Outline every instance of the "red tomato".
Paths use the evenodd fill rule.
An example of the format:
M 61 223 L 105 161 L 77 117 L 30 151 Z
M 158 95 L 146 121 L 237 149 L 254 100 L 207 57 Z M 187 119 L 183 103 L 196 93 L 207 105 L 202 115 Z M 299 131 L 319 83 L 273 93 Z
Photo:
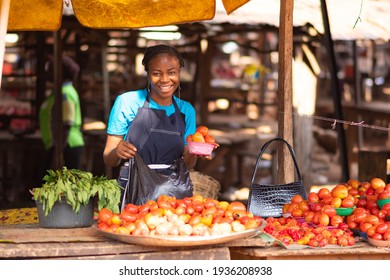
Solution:
M 387 211 L 385 210 L 379 210 L 377 214 L 377 217 L 380 219 L 385 219 L 386 217 Z
M 338 226 L 339 224 L 343 223 L 344 220 L 343 217 L 342 217 L 338 215 L 333 215 L 335 216 L 332 216 L 330 221 L 330 225 L 334 226 Z
M 217 206 L 217 201 L 213 200 L 215 199 L 209 198 L 205 198 L 204 202 L 203 200 L 203 205 L 205 208 L 209 208 Z
M 349 208 L 353 207 L 355 203 L 354 204 L 354 199 L 353 199 L 346 198 L 342 200 L 341 207 L 348 208 Z
M 377 216 L 373 215 L 368 215 L 365 220 L 365 222 L 369 223 L 373 225 L 379 224 L 379 218 Z
M 331 205 L 333 198 L 331 194 L 328 195 L 323 198 L 323 203 L 326 205 Z
M 114 224 L 113 224 L 109 226 L 106 231 L 110 232 L 115 233 L 117 229 L 119 226 L 120 225 Z
M 321 213 L 319 217 L 319 224 L 321 225 L 328 226 L 330 221 L 329 216 L 327 214 L 323 213 Z
M 368 215 L 366 212 L 361 212 L 353 214 L 355 215 L 355 222 L 358 223 L 362 223 L 364 220 L 365 222 L 365 220 Z
M 367 209 L 371 209 L 378 208 L 377 201 L 374 199 L 369 199 L 368 201 L 367 199 L 367 203 L 366 207 Z
M 106 223 L 112 218 L 113 214 L 110 210 L 106 208 L 102 208 L 99 212 L 99 220 Z
M 357 207 L 366 207 L 367 203 L 367 199 L 363 198 L 360 198 L 356 204 Z
M 192 136 L 192 140 L 195 142 L 200 142 L 204 143 L 205 141 L 204 137 L 201 133 L 197 131 L 198 132 L 195 132 Z
M 201 221 L 202 216 L 198 215 L 194 216 L 192 216 L 189 221 L 188 224 L 192 225 L 193 226 L 200 223 Z
M 348 241 L 348 245 L 351 246 L 355 244 L 356 242 L 355 238 L 352 236 L 347 236 Z
M 232 217 L 225 217 L 221 219 L 221 223 L 227 223 L 231 224 L 234 220 Z
M 370 184 L 371 182 L 371 186 L 375 189 L 379 189 L 377 188 L 383 187 L 383 189 L 386 185 L 386 184 L 382 179 L 378 178 L 374 177 L 376 178 L 371 179 Z
M 236 201 L 232 201 L 234 202 L 231 202 L 227 208 L 227 210 L 241 210 L 246 211 L 246 207 L 242 202 Z
M 188 135 L 186 139 L 187 142 L 189 142 L 193 141 L 192 136 L 193 135 Z
M 195 211 L 193 207 L 191 206 L 187 206 L 186 210 L 186 214 L 193 215 Z
M 372 237 L 376 232 L 376 226 L 371 226 L 373 227 L 368 228 L 366 232 L 366 233 L 368 237 Z
M 313 221 L 314 213 L 315 212 L 311 211 L 307 213 L 305 217 L 305 221 L 309 223 L 309 222 L 311 223 Z
M 390 230 L 387 231 L 387 232 L 383 234 L 383 240 L 385 240 L 390 241 Z
M 382 210 L 390 210 L 390 203 L 386 203 L 388 204 L 383 205 Z
M 294 195 L 291 199 L 291 203 L 299 204 L 302 200 L 303 202 L 303 200 L 302 196 L 298 195 Z
M 356 218 L 355 214 L 350 214 L 352 215 L 346 216 L 346 222 L 348 223 L 352 222 L 356 222 Z
M 383 236 L 382 235 L 378 233 L 374 233 L 371 237 L 372 239 L 379 240 L 383 240 Z
M 348 195 L 348 189 L 345 185 L 341 184 L 339 184 L 331 190 L 331 195 L 334 197 L 338 197 L 342 199 L 346 198 Z
M 150 211 L 152 211 L 158 209 L 158 205 L 156 201 L 152 200 L 148 200 L 145 204 L 149 206 Z
M 204 126 L 198 126 L 196 129 L 197 132 L 199 132 L 204 136 L 208 135 L 208 127 Z
M 186 205 L 185 207 L 180 205 L 176 207 L 175 214 L 180 215 L 178 216 L 185 214 L 186 212 L 186 207 L 187 209 Z
M 335 208 L 333 206 L 329 205 L 325 205 L 321 210 L 321 212 L 327 214 L 329 218 L 331 218 L 337 214 Z
M 136 205 L 132 204 L 127 204 L 125 207 L 124 211 L 131 213 L 138 213 L 139 209 L 140 208 Z
M 389 229 L 387 224 L 385 223 L 381 224 L 378 224 L 376 227 L 376 232 L 382 234 L 386 233 L 388 230 Z
M 126 211 L 123 211 L 120 215 L 121 219 L 127 222 L 135 222 L 136 218 L 137 218 L 136 215 Z
M 348 223 L 348 228 L 351 229 L 357 229 L 358 228 L 358 224 L 355 222 L 348 222 L 347 225 Z
M 144 204 L 145 205 L 140 205 L 139 208 L 139 213 L 148 213 L 150 209 L 150 205 Z
M 190 197 L 186 197 L 182 199 L 183 201 L 187 206 L 192 205 L 192 199 Z
M 359 229 L 359 230 L 363 232 L 367 232 L 367 230 L 373 226 L 371 223 L 363 222 L 361 224 L 360 222 Z
M 204 208 L 202 211 L 202 216 L 207 216 L 211 215 L 212 217 L 216 217 L 219 213 L 216 207 L 215 206 L 208 208 Z
M 99 222 L 97 226 L 98 228 L 99 229 L 104 231 L 108 229 L 108 225 L 104 222 Z
M 337 242 L 339 246 L 348 246 L 348 238 L 345 236 L 340 236 L 339 238 L 338 236 Z
M 206 144 L 207 143 L 216 144 L 216 142 L 215 138 L 210 135 L 205 135 L 207 136 L 204 136 Z
M 324 198 L 326 198 L 324 197 L 331 193 L 329 189 L 325 188 L 320 188 L 320 190 L 318 192 L 318 196 L 320 200 Z
M 346 231 L 348 230 L 348 225 L 346 223 L 342 222 L 343 223 L 338 224 L 338 228 L 343 230 Z
M 170 209 L 172 207 L 170 202 L 167 200 L 161 200 L 157 202 L 159 208 L 166 209 Z
M 314 204 L 318 202 L 319 201 L 319 197 L 317 193 L 313 192 L 310 192 L 308 195 L 308 202 Z
M 302 217 L 303 215 L 303 211 L 301 209 L 297 208 L 298 209 L 295 209 L 291 211 L 291 215 L 294 217 Z
M 202 203 L 193 203 L 193 204 L 192 206 L 195 211 L 196 212 L 200 213 L 202 212 L 204 208 Z

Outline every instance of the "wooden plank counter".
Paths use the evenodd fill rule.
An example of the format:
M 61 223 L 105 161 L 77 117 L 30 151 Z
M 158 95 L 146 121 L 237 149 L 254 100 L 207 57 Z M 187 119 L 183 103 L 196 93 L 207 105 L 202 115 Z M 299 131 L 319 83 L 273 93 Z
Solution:
M 10 225 L 0 226 L 0 259 L 86 259 L 93 260 L 97 259 L 114 260 L 219 260 L 339 260 L 390 260 L 390 248 L 379 248 L 371 246 L 365 242 L 360 241 L 354 247 L 326 248 L 309 248 L 290 250 L 259 238 L 246 238 L 215 245 L 183 247 L 167 247 L 134 245 L 112 240 L 100 235 L 94 226 L 86 228 L 66 229 L 50 229 L 40 228 L 36 223 L 26 225 Z
M 37 224 L 31 225 L 12 225 L 0 226 L 0 259 L 112 259 L 161 260 L 165 259 L 180 260 L 204 260 L 208 259 L 219 260 L 230 260 L 230 255 L 229 248 L 225 245 L 186 247 L 159 247 L 143 246 L 128 244 L 108 239 L 100 235 L 94 226 L 86 228 L 62 229 L 50 229 L 40 228 Z
M 243 259 L 251 260 L 255 259 L 260 260 L 390 260 L 390 248 L 384 247 L 385 248 L 374 247 L 365 242 L 362 241 L 358 243 L 359 246 L 348 248 L 349 247 L 339 248 L 308 248 L 297 250 L 289 250 L 279 246 L 273 246 L 265 248 L 247 247 L 232 247 L 230 248 L 232 260 Z

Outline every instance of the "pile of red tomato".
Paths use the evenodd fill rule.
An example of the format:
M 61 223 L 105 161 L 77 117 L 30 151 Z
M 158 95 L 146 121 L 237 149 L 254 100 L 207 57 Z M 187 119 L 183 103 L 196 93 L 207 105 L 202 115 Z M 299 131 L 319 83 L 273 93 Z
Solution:
M 347 233 L 353 232 L 357 235 L 364 236 L 377 240 L 381 240 L 390 241 L 390 203 L 380 208 L 377 202 L 380 199 L 385 199 L 390 198 L 390 184 L 386 184 L 381 178 L 374 178 L 368 182 L 361 182 L 354 180 L 350 180 L 346 183 L 340 184 L 331 189 L 326 188 L 322 188 L 317 192 L 309 192 L 307 201 L 297 195 L 292 198 L 291 203 L 284 205 L 283 212 L 294 218 L 302 221 L 315 228 L 322 227 L 342 229 Z M 348 215 L 338 215 L 336 211 L 344 208 L 351 208 L 351 213 Z
M 327 245 L 351 246 L 355 244 L 356 241 L 351 231 L 347 229 L 335 228 L 331 228 L 322 225 L 314 227 L 305 222 L 300 222 L 295 218 L 291 217 L 287 218 L 282 217 L 278 218 L 271 217 L 266 219 L 267 224 L 264 231 L 282 242 L 286 245 L 290 245 L 294 243 L 300 245 L 305 245 L 313 247 L 323 247 Z
M 250 229 L 258 228 L 263 220 L 259 217 L 247 211 L 246 206 L 242 203 L 238 201 L 230 202 L 224 201 L 220 201 L 210 198 L 205 198 L 200 195 L 178 199 L 170 196 L 162 195 L 155 201 L 149 201 L 143 205 L 127 204 L 121 213 L 113 213 L 105 208 L 101 209 L 98 213 L 98 229 L 118 234 L 131 235 L 166 236 L 209 236 L 230 234 L 236 232 L 241 232 Z

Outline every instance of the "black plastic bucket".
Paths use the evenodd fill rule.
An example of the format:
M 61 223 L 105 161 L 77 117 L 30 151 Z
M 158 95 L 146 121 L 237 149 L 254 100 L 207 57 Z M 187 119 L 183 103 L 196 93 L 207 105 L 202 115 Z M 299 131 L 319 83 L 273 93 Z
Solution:
M 38 212 L 39 226 L 45 228 L 77 228 L 88 227 L 92 225 L 94 221 L 94 205 L 92 198 L 86 206 L 81 205 L 79 213 L 77 213 L 73 210 L 71 206 L 65 202 L 56 202 L 53 206 L 51 210 L 46 217 L 42 204 L 39 200 L 36 200 L 36 204 Z

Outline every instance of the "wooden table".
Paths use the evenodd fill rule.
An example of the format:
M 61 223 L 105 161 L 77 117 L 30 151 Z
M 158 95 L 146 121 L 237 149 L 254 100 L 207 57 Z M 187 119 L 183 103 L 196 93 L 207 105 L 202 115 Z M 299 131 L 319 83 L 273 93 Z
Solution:
M 138 260 L 257 260 L 340 260 L 386 260 L 390 259 L 390 248 L 375 248 L 364 242 L 358 242 L 355 247 L 335 248 L 308 248 L 296 250 L 290 250 L 266 241 L 260 238 L 246 238 L 210 246 L 176 247 L 160 247 L 144 246 L 128 244 L 106 238 L 99 234 L 95 227 L 68 229 L 50 229 L 40 228 L 36 223 L 26 225 L 10 225 L 0 226 L 0 259 L 83 259 L 96 260 L 100 259 L 111 260 L 125 260 L 129 259 Z
M 279 246 L 273 246 L 265 248 L 247 247 L 235 247 L 230 249 L 231 253 L 231 259 L 236 260 L 241 259 L 254 260 L 252 259 L 263 260 L 390 260 L 390 248 L 384 248 L 374 247 L 363 241 L 357 243 L 356 247 L 325 248 L 310 248 L 298 250 L 289 250 Z
M 230 252 L 227 243 L 209 246 L 177 247 L 160 247 L 144 246 L 128 244 L 106 238 L 99 233 L 94 226 L 85 228 L 63 229 L 49 229 L 41 228 L 36 224 L 30 224 L 26 225 L 10 225 L 0 226 L 0 259 L 99 259 L 126 260 L 124 259 L 146 260 L 230 260 Z M 247 240 L 239 240 L 228 244 L 239 246 L 245 246 Z M 259 239 L 251 241 L 250 245 L 260 245 L 265 242 Z

